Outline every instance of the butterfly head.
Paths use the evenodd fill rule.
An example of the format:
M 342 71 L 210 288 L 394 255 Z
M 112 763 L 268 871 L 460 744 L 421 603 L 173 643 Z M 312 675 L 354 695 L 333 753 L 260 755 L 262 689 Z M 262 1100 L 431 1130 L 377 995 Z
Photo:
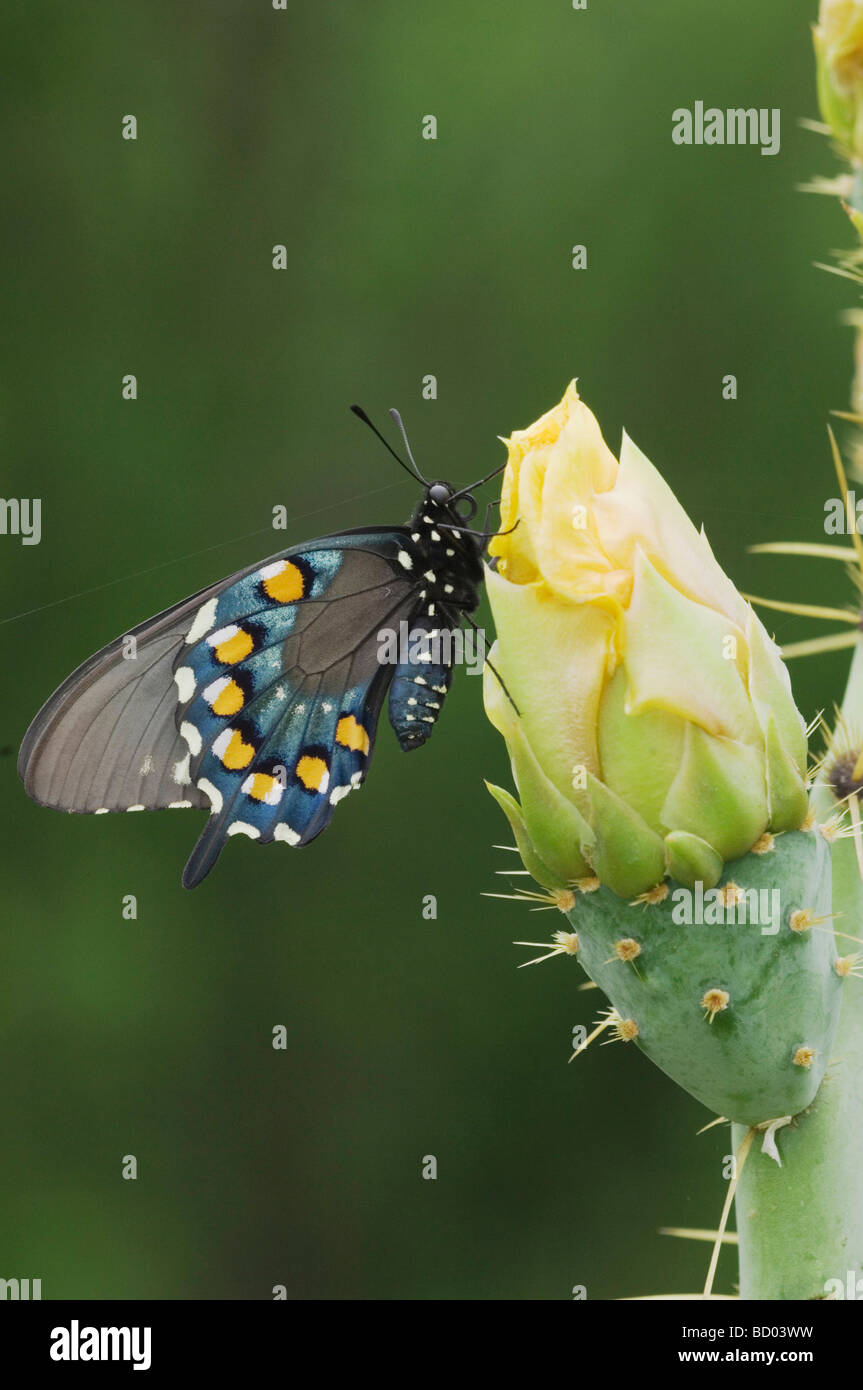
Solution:
M 477 507 L 476 501 L 466 490 L 458 491 L 450 484 L 442 480 L 433 482 L 427 486 L 422 506 L 427 509 L 431 508 L 439 513 L 446 513 L 446 520 L 460 525 L 470 521 L 476 513 Z
M 440 481 L 432 484 L 428 489 L 428 497 L 429 501 L 436 505 L 445 506 L 449 503 L 454 491 L 448 483 Z
M 450 484 L 441 479 L 425 485 L 422 495 L 409 523 L 414 529 L 429 536 L 434 540 L 437 534 L 437 528 L 441 528 L 452 534 L 461 535 L 465 541 L 475 538 L 470 526 L 477 510 L 477 503 L 474 497 L 464 490 L 457 490 Z

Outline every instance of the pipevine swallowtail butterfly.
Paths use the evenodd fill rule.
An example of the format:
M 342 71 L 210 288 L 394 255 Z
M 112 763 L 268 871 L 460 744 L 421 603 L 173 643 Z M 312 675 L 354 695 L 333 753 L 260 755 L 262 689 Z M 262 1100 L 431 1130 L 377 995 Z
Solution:
M 478 606 L 488 532 L 469 528 L 478 506 L 471 493 L 502 469 L 458 491 L 443 481 L 428 482 L 417 468 L 398 413 L 393 410 L 410 464 L 406 463 L 357 406 L 352 408 L 424 490 L 406 527 L 352 529 L 300 544 L 227 577 L 132 629 L 84 662 L 52 695 L 27 729 L 17 767 L 28 795 L 42 805 L 80 814 L 172 808 L 209 808 L 210 816 L 184 870 L 183 885 L 192 889 L 209 873 L 228 837 L 241 833 L 259 842 L 305 846 L 327 827 L 339 802 L 366 779 L 383 700 L 389 691 L 389 718 L 403 751 L 425 743 L 438 719 L 452 676 L 451 644 L 433 642 L 443 631 L 456 632 Z M 426 658 L 393 664 L 380 662 L 377 633 L 403 624 L 428 638 Z

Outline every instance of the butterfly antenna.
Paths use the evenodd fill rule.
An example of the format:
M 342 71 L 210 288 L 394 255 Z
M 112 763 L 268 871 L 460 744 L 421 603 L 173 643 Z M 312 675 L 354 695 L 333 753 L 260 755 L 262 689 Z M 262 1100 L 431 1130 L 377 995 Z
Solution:
M 494 469 L 484 477 L 457 492 L 450 499 L 450 503 L 480 487 L 502 472 L 507 467 L 507 463 L 505 462 Z
M 398 410 L 391 408 L 388 412 L 398 427 L 408 458 L 414 469 L 418 478 L 422 481 L 424 485 L 429 486 L 428 482 L 423 476 L 413 456 L 402 418 Z
M 425 481 L 419 473 L 414 471 L 398 454 L 383 435 L 373 423 L 365 411 L 357 404 L 352 404 L 350 408 L 355 415 L 368 426 L 403 469 L 407 472 L 416 480 L 426 485 Z

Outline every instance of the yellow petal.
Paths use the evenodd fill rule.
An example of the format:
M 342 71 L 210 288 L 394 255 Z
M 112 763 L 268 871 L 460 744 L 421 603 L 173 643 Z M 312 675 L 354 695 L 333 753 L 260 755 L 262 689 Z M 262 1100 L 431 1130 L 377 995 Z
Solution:
M 745 623 L 746 606 L 735 588 L 716 562 L 705 536 L 697 530 L 667 484 L 650 461 L 628 436 L 624 434 L 618 475 L 614 489 L 595 498 L 594 511 L 603 546 L 612 561 L 621 569 L 633 570 L 636 549 L 641 549 L 654 566 L 666 579 L 687 596 L 719 612 L 724 612 L 741 626 Z
M 519 522 L 512 534 L 496 536 L 489 545 L 490 554 L 500 557 L 502 573 L 514 583 L 533 583 L 543 572 L 538 556 L 550 554 L 543 532 L 543 517 L 546 507 L 544 492 L 550 469 L 552 490 L 564 479 L 564 487 L 572 494 L 566 514 L 569 519 L 575 502 L 586 502 L 594 492 L 611 487 L 617 470 L 617 462 L 605 444 L 598 423 L 590 410 L 580 400 L 573 380 L 560 403 L 526 430 L 516 431 L 507 442 L 509 453 L 501 494 L 501 531 L 508 531 Z
M 707 732 L 761 745 L 763 738 L 735 658 L 747 652 L 744 632 L 724 616 L 685 597 L 659 574 L 642 552 L 637 551 L 632 601 L 624 619 L 624 662 L 629 680 L 629 710 L 663 709 L 703 727 Z

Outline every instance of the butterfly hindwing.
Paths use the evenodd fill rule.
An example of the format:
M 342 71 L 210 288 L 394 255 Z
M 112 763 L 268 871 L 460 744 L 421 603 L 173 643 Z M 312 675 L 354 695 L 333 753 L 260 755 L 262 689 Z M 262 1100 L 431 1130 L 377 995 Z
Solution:
M 183 797 L 194 805 L 206 806 L 206 798 L 192 788 L 181 794 L 170 772 L 186 750 L 175 719 L 177 699 L 173 678 L 174 660 L 197 610 L 219 592 L 216 584 L 152 618 L 108 645 L 75 670 L 43 706 L 30 725 L 19 752 L 18 770 L 29 795 L 40 804 L 72 812 L 120 811 L 136 807 L 168 807 Z M 123 654 L 134 649 L 134 660 Z
M 215 782 L 201 771 L 204 764 L 224 778 L 233 796 L 238 771 L 252 776 L 276 750 L 290 762 L 299 725 L 287 723 L 286 706 L 295 707 L 305 682 L 312 704 L 331 679 L 339 686 L 332 694 L 354 705 L 358 718 L 376 719 L 392 670 L 377 664 L 375 633 L 388 616 L 410 606 L 411 585 L 398 561 L 402 530 L 348 532 L 295 548 L 236 574 L 160 614 L 104 648 L 69 677 L 37 715 L 22 744 L 18 767 L 28 793 L 40 803 L 69 811 L 94 812 L 178 806 L 213 807 Z M 238 765 L 247 757 L 242 730 L 253 737 L 254 756 L 243 769 Z M 226 754 L 234 724 L 241 730 L 232 754 Z M 224 821 L 224 837 L 238 812 Z
M 193 703 L 186 712 L 195 719 L 190 746 L 192 779 L 210 799 L 213 813 L 187 866 L 183 882 L 191 888 L 208 872 L 228 835 L 244 834 L 262 842 L 281 840 L 294 845 L 306 844 L 326 827 L 339 801 L 362 782 L 371 755 L 380 709 L 394 669 L 378 662 L 377 631 L 406 617 L 414 603 L 411 585 L 391 573 L 379 584 L 367 583 L 382 573 L 383 557 L 355 554 L 350 567 L 364 586 L 355 593 L 344 589 L 328 603 L 298 612 L 294 632 L 278 639 L 282 672 L 273 667 L 273 676 L 267 684 L 252 681 L 249 668 L 266 657 L 266 637 L 256 636 L 255 649 L 230 666 L 231 714 L 217 714 L 224 702 L 223 675 L 204 687 L 201 698 L 213 701 L 206 719 Z M 197 670 L 196 689 L 210 679 L 212 654 L 227 656 L 219 631 L 199 644 L 210 647 L 210 654 L 195 648 L 185 659 Z M 252 688 L 252 697 L 239 706 L 242 689 Z

